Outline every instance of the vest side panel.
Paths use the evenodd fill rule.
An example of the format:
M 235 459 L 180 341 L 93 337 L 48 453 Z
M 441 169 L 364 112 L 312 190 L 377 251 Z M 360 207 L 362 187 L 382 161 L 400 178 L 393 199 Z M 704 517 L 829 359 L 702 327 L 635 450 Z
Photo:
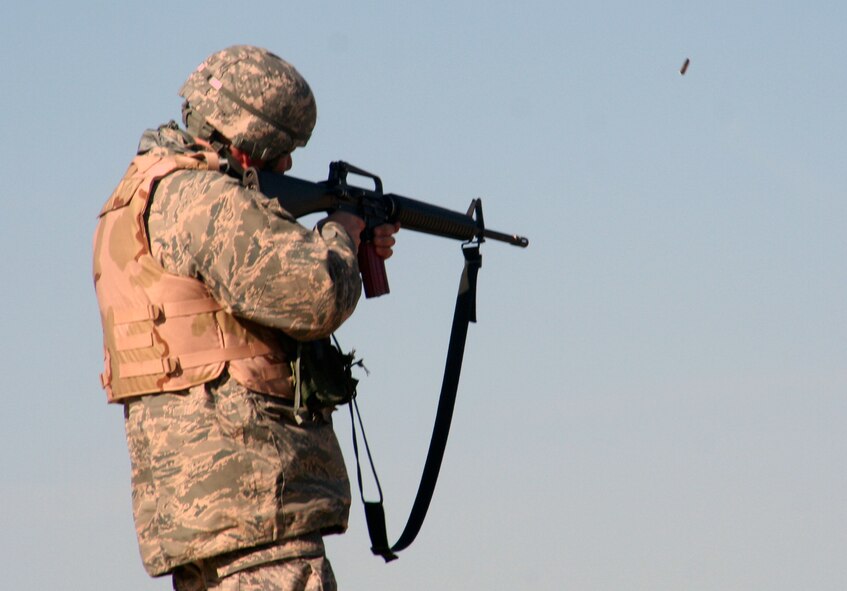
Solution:
M 229 362 L 230 375 L 250 390 L 291 398 L 293 391 L 290 368 L 277 332 L 235 318 L 214 301 L 208 289 L 201 281 L 169 273 L 151 256 L 144 218 L 152 189 L 157 180 L 179 169 L 206 169 L 209 165 L 201 158 L 152 156 L 148 154 L 135 160 L 102 211 L 95 235 L 94 252 L 94 278 L 104 332 L 105 368 L 102 380 L 109 402 L 115 402 L 143 394 L 178 391 L 216 379 Z M 201 311 L 170 314 L 186 304 L 200 307 Z M 194 359 L 187 367 L 180 360 Z

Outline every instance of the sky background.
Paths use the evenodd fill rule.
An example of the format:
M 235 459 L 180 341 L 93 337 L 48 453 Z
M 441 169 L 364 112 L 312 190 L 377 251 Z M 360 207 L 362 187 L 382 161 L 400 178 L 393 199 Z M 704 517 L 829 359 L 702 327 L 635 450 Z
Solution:
M 845 111 L 847 3 L 805 2 L 446 1 L 174 2 L 30 2 L 7 5 L 0 19 L 0 172 L 4 181 L 0 231 L 4 398 L 0 422 L 0 569 L 5 589 L 165 590 L 171 581 L 146 577 L 138 557 L 130 504 L 129 469 L 120 407 L 107 405 L 100 386 L 101 334 L 91 275 L 91 240 L 97 212 L 122 175 L 144 129 L 180 117 L 178 90 L 188 73 L 210 53 L 237 42 L 265 46 L 295 64 L 314 89 L 320 117 L 310 145 L 294 154 L 293 176 L 321 181 L 331 160 L 344 159 L 381 176 L 387 190 L 461 211 L 482 196 L 487 226 L 531 238 L 526 250 L 490 241 L 484 244 L 476 326 L 472 324 L 451 437 L 429 516 L 417 541 L 390 565 L 371 555 L 360 501 L 354 501 L 348 533 L 327 543 L 342 590 L 516 589 L 631 590 L 841 590 L 847 586 L 846 343 L 847 335 Z M 390 538 L 397 539 L 412 502 L 430 435 L 462 259 L 458 242 L 403 232 L 388 269 L 392 294 L 363 302 L 338 337 L 362 355 L 371 373 L 360 386 L 361 409 L 385 494 Z M 349 419 L 342 412 L 335 422 L 352 473 Z

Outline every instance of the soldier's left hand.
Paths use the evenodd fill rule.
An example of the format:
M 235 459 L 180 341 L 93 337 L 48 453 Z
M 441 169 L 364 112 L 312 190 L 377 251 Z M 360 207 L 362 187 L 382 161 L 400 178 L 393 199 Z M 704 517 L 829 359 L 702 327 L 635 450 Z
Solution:
M 387 259 L 391 257 L 393 253 L 393 247 L 396 241 L 393 235 L 399 231 L 400 227 L 399 223 L 393 224 L 385 224 L 378 226 L 374 229 L 373 243 L 375 247 L 375 252 L 383 259 Z

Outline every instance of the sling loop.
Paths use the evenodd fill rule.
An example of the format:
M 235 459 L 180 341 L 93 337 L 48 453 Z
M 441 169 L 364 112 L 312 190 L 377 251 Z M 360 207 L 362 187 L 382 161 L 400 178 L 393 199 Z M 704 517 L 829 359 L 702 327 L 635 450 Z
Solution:
M 434 492 L 446 445 L 455 404 L 469 323 L 476 322 L 476 289 L 478 272 L 481 266 L 481 256 L 478 243 L 463 246 L 465 262 L 457 297 L 439 401 L 430 444 L 416 497 L 405 527 L 398 541 L 391 546 L 388 541 L 382 492 L 365 435 L 355 398 L 350 406 L 351 420 L 353 424 L 353 446 L 357 464 L 357 477 L 372 546 L 371 551 L 388 562 L 398 558 L 396 553 L 406 548 L 414 541 L 422 526 Z M 354 405 L 365 447 L 379 494 L 379 501 L 365 501 L 363 488 L 355 423 L 353 419 Z

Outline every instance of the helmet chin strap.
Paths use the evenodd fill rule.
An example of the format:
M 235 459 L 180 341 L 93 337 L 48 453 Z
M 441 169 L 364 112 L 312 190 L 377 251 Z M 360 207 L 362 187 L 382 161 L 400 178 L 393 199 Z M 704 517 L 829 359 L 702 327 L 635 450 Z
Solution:
M 186 100 L 182 106 L 182 117 L 188 132 L 195 137 L 211 142 L 216 134 L 216 130 L 208 122 L 205 117 L 193 109 Z
M 228 152 L 231 145 L 236 147 L 243 153 L 247 155 L 252 159 L 258 159 L 264 161 L 269 161 L 278 156 L 278 154 L 268 154 L 268 149 L 259 147 L 255 143 L 240 137 L 233 138 L 231 141 L 224 137 L 207 121 L 205 117 L 193 109 L 186 100 L 182 107 L 182 116 L 188 132 L 195 137 L 209 142 L 215 150 L 223 156 L 227 155 L 223 152 Z M 241 166 L 241 171 L 246 167 Z
M 222 172 L 231 176 L 241 181 L 244 177 L 246 169 L 235 155 L 231 151 L 226 145 L 223 150 L 218 152 L 222 158 Z
M 239 179 L 243 177 L 245 168 L 240 161 L 232 152 L 230 142 L 225 138 L 199 113 L 192 108 L 186 100 L 182 107 L 182 115 L 187 131 L 196 138 L 208 143 L 222 158 L 222 171 Z

